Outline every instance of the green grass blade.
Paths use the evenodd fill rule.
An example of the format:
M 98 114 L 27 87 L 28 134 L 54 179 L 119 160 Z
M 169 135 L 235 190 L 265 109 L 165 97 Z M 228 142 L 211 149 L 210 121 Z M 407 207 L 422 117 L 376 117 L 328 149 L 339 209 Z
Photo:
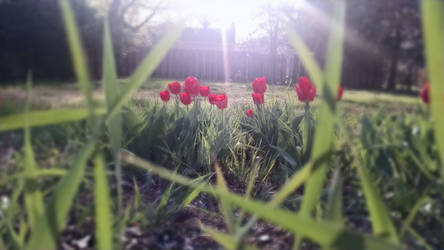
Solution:
M 95 191 L 95 202 L 96 212 L 95 216 L 96 222 L 96 235 L 97 249 L 106 250 L 113 249 L 112 218 L 110 197 L 110 193 L 108 187 L 103 157 L 101 154 L 95 157 L 94 163 L 95 165 L 94 169 Z
M 180 204 L 177 209 L 179 210 L 186 207 L 188 205 L 197 197 L 200 193 L 199 189 L 193 189 L 183 200 Z
M 183 176 L 175 174 L 173 172 L 145 161 L 142 159 L 128 153 L 122 153 L 122 159 L 123 161 L 156 174 L 165 179 L 184 185 L 199 188 L 202 192 L 206 192 L 224 199 L 241 208 L 281 227 L 309 238 L 314 241 L 324 246 L 333 247 L 340 249 L 399 249 L 396 246 L 378 237 L 370 236 L 365 236 L 351 231 L 345 230 L 342 226 L 328 222 L 317 222 L 310 218 L 285 210 L 276 208 L 265 203 L 251 200 L 220 188 L 207 185 L 200 185 Z
M 403 225 L 400 231 L 400 237 L 402 238 L 405 232 L 407 232 L 416 215 L 421 207 L 425 204 L 429 202 L 432 202 L 431 198 L 424 196 L 417 201 L 411 210 L 407 218 L 404 220 Z
M 52 176 L 63 176 L 68 172 L 64 169 L 58 168 L 53 168 L 49 169 L 40 169 L 37 173 L 37 174 L 39 177 Z
M 27 114 L 15 114 L 1 118 L 0 119 L 0 132 L 10 131 L 26 127 L 25 126 L 25 117 L 28 116 L 29 123 L 27 124 L 31 127 L 34 127 L 50 125 L 62 123 L 66 122 L 70 122 L 82 120 L 88 117 L 88 113 L 86 109 L 82 108 L 77 108 L 75 109 L 60 109 L 52 110 L 32 111 Z M 107 111 L 104 109 L 100 109 L 95 112 L 99 114 L 103 114 Z
M 422 0 L 421 3 L 423 26 L 425 45 L 425 51 L 431 87 L 430 95 L 431 103 L 431 111 L 435 135 L 441 160 L 441 174 L 444 181 L 444 117 L 443 113 L 444 107 L 444 1 L 440 0 Z
M 232 236 L 228 234 L 223 233 L 215 229 L 201 225 L 201 229 L 206 233 L 211 236 L 212 240 L 213 239 L 222 246 L 223 246 L 224 249 L 230 250 L 234 250 L 237 248 L 236 239 Z
M 245 194 L 247 197 L 251 197 L 251 193 L 253 192 L 255 181 L 257 177 L 259 170 L 259 162 L 256 161 L 252 164 L 253 166 L 248 178 L 248 182 Z
M 116 67 L 115 63 L 115 59 L 111 37 L 108 20 L 106 17 L 104 24 L 104 39 L 103 43 L 104 47 L 103 52 L 103 81 L 105 93 L 106 101 L 108 109 L 110 109 L 119 97 L 120 88 L 117 79 Z
M 133 209 L 138 210 L 141 203 L 141 199 L 140 190 L 138 185 L 137 182 L 133 176 L 133 178 L 134 196 L 132 204 L 133 205 Z
M 5 230 L 7 233 L 10 241 L 16 248 L 21 249 L 23 248 L 23 240 L 21 236 L 20 237 L 20 232 L 16 232 L 14 226 L 10 224 L 12 223 L 9 221 L 8 221 L 4 223 L 6 225 L 1 225 L 1 226 L 6 228 L 6 230 Z M 21 224 L 23 224 L 21 219 L 20 225 Z M 0 248 L 1 249 L 7 249 L 6 247 L 4 248 Z M 2 239 L 1 236 L 0 239 Z
M 217 193 L 222 197 L 220 198 L 227 200 L 251 213 L 258 215 L 266 220 L 290 231 L 309 238 L 323 246 L 332 247 L 342 249 L 397 249 L 394 246 L 377 237 L 373 237 L 365 236 L 346 230 L 341 226 L 327 222 L 317 222 L 304 216 L 292 213 L 293 212 L 269 206 L 264 203 L 250 200 L 240 196 L 225 192 L 219 189 Z
M 233 209 L 230 203 L 224 200 L 220 200 L 220 209 L 224 217 L 225 222 L 228 230 L 228 232 L 233 233 L 235 232 L 235 225 L 233 215 Z M 223 190 L 228 191 L 228 188 L 220 167 L 216 164 L 215 165 L 216 176 L 217 182 L 217 187 Z
M 317 119 L 317 123 L 314 140 L 314 145 L 311 158 L 315 159 L 329 151 L 333 148 L 334 132 L 334 128 L 336 121 L 336 115 L 334 105 L 336 99 L 330 100 L 333 98 L 332 89 L 336 90 L 340 80 L 343 51 L 344 24 L 345 18 L 345 4 L 343 0 L 335 1 L 334 18 L 329 38 L 325 76 L 325 83 L 323 86 L 323 97 L 319 115 Z M 319 200 L 327 170 L 327 164 L 320 165 L 320 167 L 313 171 L 312 175 L 307 182 L 301 209 L 303 215 L 309 216 L 314 207 Z
M 243 227 L 242 228 L 243 219 L 245 214 L 242 210 L 238 217 L 238 219 L 236 225 L 236 238 L 240 240 L 244 237 L 247 232 L 248 232 L 252 225 L 254 225 L 257 220 L 258 219 L 254 217 L 250 218 L 248 222 L 247 221 Z M 257 177 L 259 170 L 259 162 L 255 161 L 252 165 L 253 165 L 249 175 L 248 180 L 247 187 L 245 193 L 245 197 L 246 197 L 250 198 L 254 188 L 255 181 Z
M 71 5 L 69 0 L 60 0 L 59 2 L 62 13 L 67 37 L 70 50 L 71 51 L 72 61 L 79 86 L 86 99 L 90 121 L 93 122 L 95 114 L 94 109 L 91 80 L 90 82 L 88 69 L 88 65 L 78 29 L 72 9 Z
M 408 229 L 409 233 L 413 235 L 424 248 L 424 249 L 429 250 L 433 250 L 432 246 L 430 246 L 424 238 L 412 228 L 409 225 Z
M 24 185 L 25 179 L 23 178 L 18 180 L 18 181 L 14 188 L 10 197 L 9 207 L 6 209 L 4 219 L 1 223 L 1 219 L 0 221 L 2 228 L 5 228 L 5 232 L 8 234 L 10 241 L 15 248 L 22 249 L 24 242 L 24 237 L 21 235 L 26 235 L 28 227 L 26 223 L 26 227 L 22 228 L 23 223 L 24 225 L 25 218 L 18 218 L 21 204 L 18 202 L 21 197 L 24 189 Z M 16 232 L 16 227 L 15 223 L 17 219 L 20 220 L 20 227 L 18 232 Z
M 0 238 L 0 249 L 7 249 L 5 243 L 4 243 L 2 238 Z
M 109 111 L 119 98 L 120 90 L 116 70 L 115 59 L 111 37 L 108 19 L 105 17 L 104 26 L 104 38 L 103 45 L 104 43 L 103 58 L 103 81 L 107 106 Z M 123 195 L 122 186 L 122 173 L 120 159 L 118 153 L 122 144 L 122 116 L 120 112 L 118 112 L 113 119 L 109 120 L 108 127 L 110 137 L 111 149 L 115 165 L 115 175 L 117 182 L 117 200 L 118 214 L 122 214 L 122 199 Z
M 61 230 L 64 224 L 70 209 L 73 201 L 84 175 L 85 170 L 89 159 L 95 150 L 96 143 L 92 141 L 85 146 L 80 152 L 75 159 L 71 168 L 68 172 L 60 181 L 55 189 L 54 197 L 51 201 L 52 210 L 56 215 L 56 221 L 58 230 Z
M 279 206 L 282 203 L 294 192 L 308 179 L 313 168 L 316 167 L 324 161 L 329 155 L 329 153 L 320 158 L 315 161 L 310 161 L 304 166 L 286 182 L 280 190 L 276 193 L 268 204 L 269 205 L 275 207 Z M 244 236 L 252 226 L 256 223 L 259 218 L 257 216 L 253 216 L 241 229 L 236 232 L 239 239 Z
M 387 209 L 384 204 L 384 202 L 378 192 L 376 187 L 373 183 L 366 169 L 358 163 L 356 167 L 357 167 L 359 175 L 361 181 L 360 181 L 364 194 L 367 206 L 369 211 L 373 229 L 374 234 L 379 236 L 386 237 L 393 243 L 398 244 L 399 242 L 398 236 L 395 228 L 390 217 Z
M 323 81 L 323 73 L 321 68 L 314 58 L 313 54 L 300 36 L 293 29 L 289 29 L 289 37 L 291 44 L 296 51 L 297 54 L 309 76 L 312 81 L 316 86 L 320 90 L 322 90 L 321 85 L 322 87 Z
M 44 210 L 43 200 L 43 196 L 38 186 L 37 177 L 37 169 L 36 164 L 34 160 L 34 154 L 31 146 L 30 139 L 30 133 L 28 127 L 25 131 L 25 141 L 24 145 L 25 163 L 25 174 L 26 178 L 25 183 L 25 193 L 24 198 L 27 212 L 31 228 L 34 228 L 36 223 L 36 219 L 43 214 Z
M 115 64 L 115 60 L 109 27 L 108 21 L 106 19 L 105 24 L 104 38 L 103 65 L 103 81 L 105 92 L 107 107 L 110 111 L 119 98 L 120 90 L 117 78 L 116 68 Z M 117 153 L 121 146 L 122 138 L 122 119 L 121 115 L 118 111 L 114 118 L 109 120 L 108 126 L 110 131 L 111 145 L 113 153 Z
M 25 125 L 24 134 L 24 144 L 23 148 L 24 156 L 24 175 L 26 176 L 25 181 L 25 192 L 24 196 L 25 204 L 30 226 L 31 228 L 35 228 L 37 218 L 43 215 L 44 211 L 43 196 L 40 190 L 39 184 L 37 180 L 37 174 L 38 170 L 37 165 L 34 159 L 34 154 L 31 143 L 31 133 L 29 125 L 29 118 L 28 114 L 30 102 L 31 80 L 30 76 L 28 76 L 27 86 L 26 103 L 26 108 L 24 120 Z
M 127 102 L 131 97 L 132 94 L 141 86 L 157 67 L 160 63 L 168 51 L 179 37 L 183 28 L 182 26 L 176 26 L 172 31 L 168 32 L 156 45 L 151 51 L 141 64 L 136 70 L 129 80 L 119 97 L 109 112 L 107 118 L 107 123 L 111 120 Z
M 36 229 L 32 234 L 26 249 L 54 249 L 58 232 L 63 229 L 66 220 L 73 201 L 84 175 L 84 172 L 87 165 L 87 161 L 94 152 L 96 143 L 92 141 L 83 148 L 81 152 L 76 157 L 72 166 L 68 172 L 60 181 L 55 188 L 55 192 L 46 209 L 47 214 L 51 216 L 49 219 L 44 216 L 40 217 L 37 223 Z
M 213 239 L 227 250 L 235 250 L 239 249 L 250 250 L 257 249 L 257 248 L 250 246 L 246 246 L 242 245 L 242 247 L 239 247 L 237 243 L 237 239 L 233 236 L 228 234 L 226 234 L 217 230 L 207 226 L 201 225 L 201 229 Z
M 309 162 L 300 170 L 288 181 L 283 186 L 278 193 L 276 193 L 272 199 L 269 204 L 272 206 L 277 206 L 283 202 L 288 196 L 296 190 L 307 180 L 310 175 L 313 164 Z
M 268 204 L 273 207 L 277 207 L 278 206 L 285 201 L 285 199 L 289 196 L 301 186 L 308 178 L 310 176 L 311 170 L 315 164 L 309 162 L 288 181 L 284 185 L 280 190 L 276 193 Z M 254 215 L 240 230 L 237 230 L 237 238 L 242 238 L 254 224 L 258 221 L 259 217 Z M 245 196 L 248 197 L 250 196 Z
M 174 183 L 171 183 L 168 188 L 163 194 L 159 203 L 156 210 L 156 214 L 160 214 L 164 212 L 165 207 L 168 205 L 168 201 L 170 200 L 172 192 L 174 185 Z
M 340 224 L 342 224 L 343 219 L 342 214 L 343 209 L 342 208 L 342 181 L 341 174 L 339 168 L 334 171 L 333 176 L 329 190 L 328 200 L 325 212 L 325 219 L 332 222 Z
M 64 169 L 54 168 L 50 168 L 52 169 L 37 169 L 37 170 L 34 176 L 39 178 L 42 177 L 47 177 L 52 176 L 56 177 L 63 176 L 65 175 L 67 171 Z M 1 181 L 11 181 L 15 179 L 27 178 L 26 173 L 18 173 L 6 177 Z
M 38 169 L 36 163 L 34 159 L 34 154 L 31 143 L 31 133 L 29 123 L 29 118 L 28 114 L 30 107 L 30 97 L 31 87 L 32 81 L 31 76 L 29 73 L 27 83 L 26 102 L 24 122 L 25 126 L 24 133 L 24 168 L 25 181 L 24 190 L 24 198 L 26 210 L 28 217 L 30 227 L 32 232 L 36 232 L 39 228 L 38 229 L 39 223 L 38 222 L 39 218 L 46 218 L 43 201 L 43 195 L 40 191 L 39 185 L 37 181 L 37 175 Z
M 108 110 L 110 110 L 119 98 L 120 90 L 117 78 L 116 68 L 115 64 L 115 60 L 109 27 L 108 21 L 105 20 L 104 36 L 103 67 L 103 81 L 105 92 L 106 101 Z M 122 136 L 122 120 L 121 115 L 118 111 L 114 118 L 110 120 L 108 125 L 110 131 L 111 145 L 113 153 L 117 153 L 121 146 Z

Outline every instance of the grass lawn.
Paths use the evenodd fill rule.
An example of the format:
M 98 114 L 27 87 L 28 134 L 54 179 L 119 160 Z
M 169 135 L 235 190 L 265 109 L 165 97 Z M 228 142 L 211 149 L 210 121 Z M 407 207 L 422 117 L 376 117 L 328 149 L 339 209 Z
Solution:
M 380 108 L 396 112 L 410 111 L 421 106 L 421 102 L 418 96 L 411 96 L 391 94 L 380 92 L 371 91 L 351 90 L 346 89 L 343 98 L 344 108 L 349 111 L 360 113 L 364 111 L 374 111 Z M 44 83 L 33 86 L 31 102 L 34 109 L 45 109 L 67 107 L 78 107 L 83 105 L 83 98 L 76 85 L 66 83 L 58 85 L 54 84 L 49 85 Z M 251 84 L 239 83 L 212 83 L 203 81 L 201 84 L 210 86 L 211 92 L 218 93 L 227 93 L 230 104 L 239 104 L 244 105 L 251 104 L 251 95 L 252 91 Z M 12 112 L 19 111 L 25 102 L 26 92 L 24 86 L 9 86 L 0 88 L 3 98 L 3 105 L 11 108 L 3 108 L 0 112 L 0 116 Z M 168 83 L 174 80 L 160 80 L 154 79 L 146 82 L 137 92 L 133 98 L 135 99 L 160 101 L 158 93 L 166 88 Z M 297 97 L 293 86 L 289 86 L 269 85 L 266 96 L 266 102 L 272 100 L 286 100 L 297 103 Z M 104 98 L 103 89 L 97 87 L 94 91 L 94 98 L 99 103 L 104 103 Z M 95 86 L 100 86 L 100 83 L 96 83 Z M 122 86 L 126 81 L 122 80 Z

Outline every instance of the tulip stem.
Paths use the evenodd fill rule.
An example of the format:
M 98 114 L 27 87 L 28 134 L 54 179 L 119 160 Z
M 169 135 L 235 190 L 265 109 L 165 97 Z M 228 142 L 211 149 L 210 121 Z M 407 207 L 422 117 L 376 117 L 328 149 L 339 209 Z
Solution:
M 309 101 L 307 101 L 305 102 L 304 111 L 304 123 L 305 139 L 304 137 L 305 150 L 304 154 L 307 160 L 310 156 L 311 151 L 312 131 L 311 127 L 312 123 L 311 114 Z
M 262 105 L 258 103 L 256 103 L 256 106 L 259 112 L 260 111 L 262 110 L 262 107 L 261 109 Z
M 223 109 L 222 110 L 222 126 L 224 130 L 225 128 L 225 113 Z

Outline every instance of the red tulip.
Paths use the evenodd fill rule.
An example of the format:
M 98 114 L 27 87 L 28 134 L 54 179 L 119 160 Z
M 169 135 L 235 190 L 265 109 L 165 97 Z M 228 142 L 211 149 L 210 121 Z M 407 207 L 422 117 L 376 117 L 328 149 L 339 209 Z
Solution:
M 429 103 L 430 99 L 429 95 L 430 89 L 430 85 L 428 82 L 421 91 L 420 94 L 422 99 L 424 103 Z
M 340 101 L 341 100 L 343 95 L 343 91 L 344 91 L 342 86 L 340 84 L 338 87 L 338 93 L 337 100 Z
M 193 77 L 187 77 L 184 84 L 184 89 L 188 94 L 192 96 L 196 96 L 199 95 L 200 91 L 200 87 L 199 80 Z
M 265 93 L 266 89 L 266 78 L 264 77 L 260 78 L 257 78 L 253 81 L 252 86 L 255 93 L 259 93 L 261 94 Z
M 218 108 L 221 109 L 221 110 L 226 108 L 228 103 L 228 99 L 226 95 L 224 94 L 220 94 L 222 95 L 217 96 L 216 101 L 216 103 L 215 103 Z
M 298 97 L 298 99 L 302 102 L 313 101 L 316 95 L 316 88 L 310 81 L 307 77 L 300 77 L 299 81 L 296 85 L 295 87 Z
M 171 92 L 171 93 L 176 95 L 180 93 L 181 89 L 181 86 L 179 82 L 177 81 L 175 81 L 170 83 L 169 82 L 168 87 Z
M 253 117 L 254 115 L 254 114 L 252 110 L 248 110 L 245 112 L 245 116 L 249 117 Z
M 255 104 L 263 104 L 264 102 L 264 94 L 262 93 L 252 93 L 252 97 Z
M 210 87 L 208 86 L 200 86 L 200 95 L 203 97 L 207 97 L 209 95 L 210 91 Z
M 160 92 L 160 98 L 163 100 L 161 101 L 168 102 L 170 99 L 170 94 L 168 90 L 165 90 Z
M 216 99 L 218 95 L 216 94 L 209 94 L 208 97 L 210 104 L 214 104 L 216 103 Z
M 181 102 L 185 105 L 189 105 L 191 102 L 191 97 L 187 92 L 183 92 L 181 93 L 180 94 L 180 98 Z

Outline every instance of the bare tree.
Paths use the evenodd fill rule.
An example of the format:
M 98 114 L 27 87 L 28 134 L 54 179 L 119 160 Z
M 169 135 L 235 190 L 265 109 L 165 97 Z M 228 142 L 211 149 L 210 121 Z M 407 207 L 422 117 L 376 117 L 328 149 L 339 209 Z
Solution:
M 162 11 L 168 2 L 169 1 L 155 0 L 111 0 L 108 6 L 108 10 L 107 12 L 110 25 L 114 48 L 118 65 L 122 63 L 128 48 L 134 47 L 134 41 L 136 36 L 148 26 L 150 21 L 161 11 Z
M 278 56 L 279 50 L 287 47 L 286 32 L 286 27 L 288 23 L 289 19 L 285 14 L 284 16 L 284 11 L 292 12 L 289 7 L 282 4 L 278 5 L 266 4 L 261 9 L 260 15 L 263 20 L 259 27 L 265 32 L 268 42 L 269 64 L 269 75 L 268 77 L 271 83 L 276 83 L 277 81 L 276 73 L 277 69 L 276 61 Z
M 109 7 L 109 12 L 110 18 L 125 28 L 133 32 L 137 32 L 143 27 L 166 5 L 167 1 L 157 0 L 112 0 Z

